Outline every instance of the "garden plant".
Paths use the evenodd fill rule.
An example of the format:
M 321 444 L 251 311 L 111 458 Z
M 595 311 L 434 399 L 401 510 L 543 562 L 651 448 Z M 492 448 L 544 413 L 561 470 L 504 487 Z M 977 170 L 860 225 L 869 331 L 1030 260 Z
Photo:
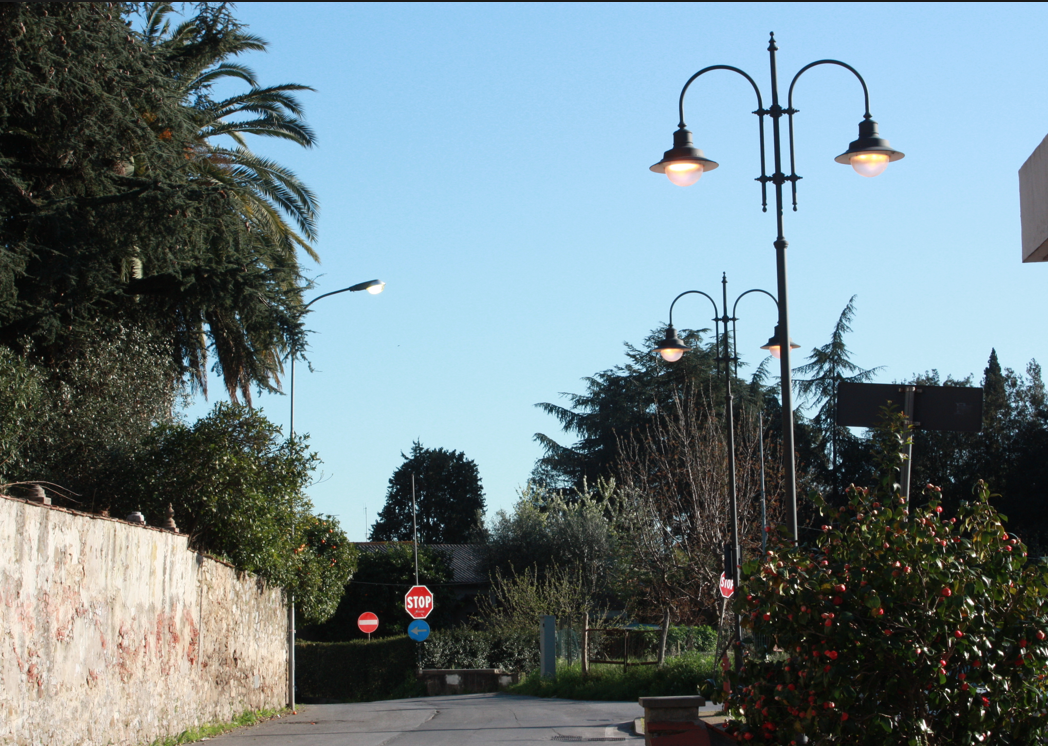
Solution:
M 762 557 L 747 563 L 736 606 L 753 638 L 739 672 L 728 672 L 730 729 L 741 742 L 788 744 L 903 744 L 907 746 L 1040 743 L 1048 730 L 1045 677 L 1048 654 L 1048 564 L 1028 558 L 1026 548 L 991 504 L 988 486 L 980 481 L 954 517 L 943 513 L 937 488 L 929 484 L 912 503 L 902 497 L 897 479 L 908 428 L 900 416 L 890 416 L 889 423 L 878 435 L 876 461 L 883 477 L 873 489 L 849 487 L 847 506 L 834 508 L 818 495 L 812 496 L 825 522 L 816 541 L 796 545 L 783 537 Z

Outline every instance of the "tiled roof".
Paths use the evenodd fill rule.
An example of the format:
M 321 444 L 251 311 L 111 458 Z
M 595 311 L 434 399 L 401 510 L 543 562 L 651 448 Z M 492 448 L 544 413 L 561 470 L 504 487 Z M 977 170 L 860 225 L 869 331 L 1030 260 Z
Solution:
M 479 544 L 435 544 L 423 545 L 418 546 L 440 551 L 449 562 L 453 573 L 453 583 L 458 584 L 488 584 L 488 578 L 484 570 L 484 546 Z M 361 552 L 368 553 L 385 551 L 391 546 L 401 544 L 410 546 L 412 542 L 363 542 L 354 544 Z

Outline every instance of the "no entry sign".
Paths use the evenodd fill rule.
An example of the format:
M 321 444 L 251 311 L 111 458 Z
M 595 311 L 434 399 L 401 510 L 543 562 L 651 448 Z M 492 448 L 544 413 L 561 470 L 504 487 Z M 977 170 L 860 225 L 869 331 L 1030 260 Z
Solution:
M 373 612 L 365 612 L 358 617 L 358 627 L 361 631 L 370 635 L 372 633 L 376 631 L 379 623 L 378 618 Z
M 733 595 L 734 589 L 734 583 L 732 579 L 726 578 L 725 574 L 721 572 L 719 583 L 719 588 L 721 595 L 725 598 L 729 598 Z
M 433 594 L 426 586 L 413 586 L 405 595 L 405 608 L 410 616 L 415 619 L 425 619 L 432 612 L 434 607 Z

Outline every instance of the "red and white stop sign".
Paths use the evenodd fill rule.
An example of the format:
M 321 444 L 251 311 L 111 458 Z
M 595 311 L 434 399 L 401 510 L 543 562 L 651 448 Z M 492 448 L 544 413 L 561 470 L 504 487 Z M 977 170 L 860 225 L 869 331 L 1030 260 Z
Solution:
M 358 617 L 358 628 L 363 632 L 369 634 L 376 631 L 379 623 L 378 618 L 373 612 L 365 612 Z
M 433 610 L 434 606 L 433 593 L 425 586 L 413 586 L 405 595 L 405 608 L 410 616 L 415 619 L 425 619 Z
M 734 589 L 734 580 L 726 578 L 724 573 L 721 573 L 719 583 L 719 588 L 721 595 L 725 598 L 729 598 L 733 595 Z

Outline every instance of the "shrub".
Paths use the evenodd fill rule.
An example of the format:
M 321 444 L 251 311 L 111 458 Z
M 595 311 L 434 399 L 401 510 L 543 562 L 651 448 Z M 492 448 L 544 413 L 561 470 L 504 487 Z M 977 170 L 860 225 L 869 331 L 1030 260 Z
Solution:
M 827 522 L 814 546 L 795 546 L 784 540 L 760 560 L 747 563 L 736 605 L 756 642 L 739 674 L 729 674 L 733 691 L 726 701 L 736 721 L 733 729 L 742 739 L 778 743 L 934 746 L 982 743 L 1029 744 L 1046 731 L 1045 676 L 1048 645 L 1045 616 L 1048 593 L 1048 566 L 1029 561 L 1020 539 L 1006 531 L 981 482 L 972 501 L 962 505 L 954 518 L 944 516 L 933 486 L 925 488 L 926 505 L 918 507 L 900 497 L 895 477 L 905 431 L 897 419 L 881 436 L 880 465 L 885 476 L 873 491 L 850 487 L 847 507 L 833 509 L 818 495 L 812 496 Z
M 415 672 L 417 667 L 418 644 L 404 635 L 378 640 L 361 640 L 334 643 L 296 642 L 296 684 L 300 700 L 355 702 L 371 701 L 424 695 L 425 689 L 416 682 Z
M 543 678 L 537 671 L 509 690 L 514 694 L 571 699 L 605 701 L 634 701 L 643 696 L 677 696 L 703 694 L 709 697 L 715 688 L 719 673 L 711 654 L 690 653 L 671 660 L 661 667 L 649 666 L 630 667 L 625 673 L 621 666 L 594 666 L 586 677 L 581 674 L 581 665 L 559 666 L 556 678 Z
M 539 646 L 537 633 L 498 631 L 500 632 L 455 629 L 435 632 L 421 645 L 423 667 L 441 669 L 464 668 L 497 668 L 502 670 L 527 672 L 537 668 L 539 664 Z
M 308 621 L 322 621 L 333 614 L 356 564 L 356 551 L 333 517 L 313 515 L 310 500 L 303 494 L 317 459 L 301 439 L 280 440 L 280 430 L 256 410 L 220 402 L 209 415 L 190 426 L 180 424 L 160 426 L 133 463 L 125 491 L 112 499 L 118 515 L 141 509 L 150 524 L 159 525 L 171 503 L 179 529 L 189 534 L 193 547 L 226 558 L 239 569 L 255 573 L 272 583 L 294 591 L 297 611 Z

